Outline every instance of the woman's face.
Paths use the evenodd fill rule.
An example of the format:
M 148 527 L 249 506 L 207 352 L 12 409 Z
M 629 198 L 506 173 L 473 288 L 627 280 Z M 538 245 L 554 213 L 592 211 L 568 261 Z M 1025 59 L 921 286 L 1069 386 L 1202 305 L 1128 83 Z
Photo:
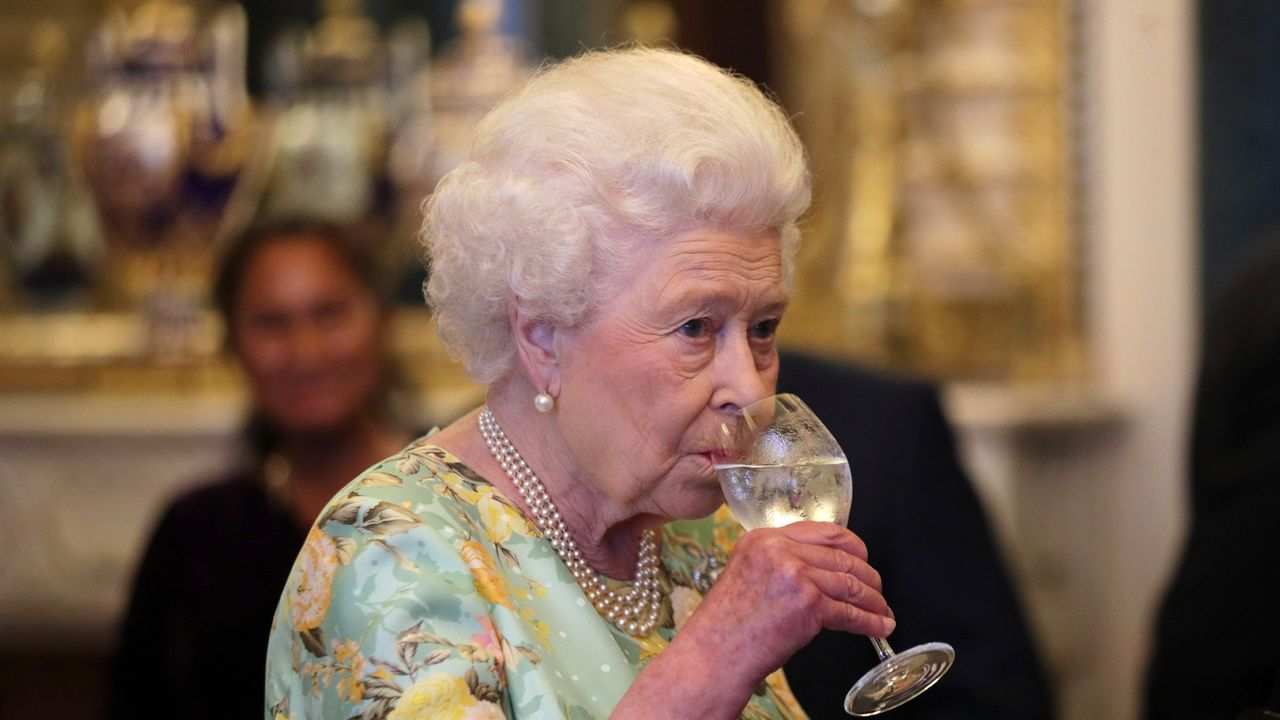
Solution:
M 589 325 L 556 334 L 561 376 L 555 419 L 582 476 L 612 503 L 634 514 L 651 514 L 667 518 L 704 516 L 724 502 L 711 463 L 719 422 L 735 410 L 774 391 L 777 371 L 775 332 L 789 298 L 783 279 L 779 242 L 776 236 L 698 231 L 652 247 L 627 285 L 604 305 Z
M 256 405 L 276 430 L 286 436 L 329 432 L 343 428 L 369 406 L 379 384 L 383 365 L 382 317 L 375 296 L 322 240 L 300 234 L 270 241 L 251 255 L 235 299 L 232 320 L 233 344 L 249 379 Z

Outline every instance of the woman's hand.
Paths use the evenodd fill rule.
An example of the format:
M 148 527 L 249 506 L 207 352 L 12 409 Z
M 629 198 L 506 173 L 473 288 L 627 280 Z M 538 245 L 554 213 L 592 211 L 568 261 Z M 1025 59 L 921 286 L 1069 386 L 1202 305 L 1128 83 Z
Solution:
M 867 548 L 855 534 L 834 523 L 798 522 L 783 527 L 753 530 L 740 538 L 717 582 L 668 648 L 642 671 L 615 711 L 614 717 L 737 717 L 757 685 L 824 628 L 884 638 L 895 628 L 892 614 L 881 593 L 880 574 L 867 563 Z

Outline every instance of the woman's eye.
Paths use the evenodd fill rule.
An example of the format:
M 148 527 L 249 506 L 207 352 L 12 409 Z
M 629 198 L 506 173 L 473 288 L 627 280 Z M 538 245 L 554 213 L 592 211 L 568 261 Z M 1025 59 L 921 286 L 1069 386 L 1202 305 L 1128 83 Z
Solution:
M 709 333 L 711 325 L 708 319 L 704 318 L 698 318 L 686 321 L 680 328 L 679 332 L 683 335 L 690 338 L 700 338 L 705 337 Z
M 325 302 L 314 307 L 311 312 L 314 319 L 320 324 L 326 327 L 332 327 L 338 325 L 350 314 L 352 307 L 350 303 L 338 302 Z
M 260 333 L 281 333 L 288 329 L 290 317 L 284 312 L 262 312 L 250 316 L 241 320 L 240 323 L 243 327 L 248 328 Z
M 749 334 L 752 339 L 767 340 L 773 338 L 779 324 L 779 319 L 770 319 L 752 325 L 749 330 Z

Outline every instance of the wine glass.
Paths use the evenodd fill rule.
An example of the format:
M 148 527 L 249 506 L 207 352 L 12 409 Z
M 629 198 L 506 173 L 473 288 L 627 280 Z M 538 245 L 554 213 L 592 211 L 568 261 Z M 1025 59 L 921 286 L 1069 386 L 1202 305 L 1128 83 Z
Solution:
M 778 394 L 749 404 L 721 425 L 721 455 L 717 457 L 716 471 L 731 512 L 745 528 L 779 527 L 802 519 L 846 524 L 851 501 L 851 478 L 847 459 L 834 438 L 812 411 L 794 394 Z M 926 643 L 896 654 L 884 639 L 870 638 L 881 662 L 861 677 L 845 696 L 844 709 L 853 716 L 873 716 L 900 706 L 924 692 L 944 675 L 954 662 L 954 649 L 946 643 Z

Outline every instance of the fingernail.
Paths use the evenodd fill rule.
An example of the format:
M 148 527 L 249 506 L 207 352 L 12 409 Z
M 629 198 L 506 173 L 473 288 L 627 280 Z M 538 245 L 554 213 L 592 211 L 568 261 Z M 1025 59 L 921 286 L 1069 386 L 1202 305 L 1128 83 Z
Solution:
M 885 638 L 892 633 L 896 627 L 896 621 L 891 617 L 885 619 Z

